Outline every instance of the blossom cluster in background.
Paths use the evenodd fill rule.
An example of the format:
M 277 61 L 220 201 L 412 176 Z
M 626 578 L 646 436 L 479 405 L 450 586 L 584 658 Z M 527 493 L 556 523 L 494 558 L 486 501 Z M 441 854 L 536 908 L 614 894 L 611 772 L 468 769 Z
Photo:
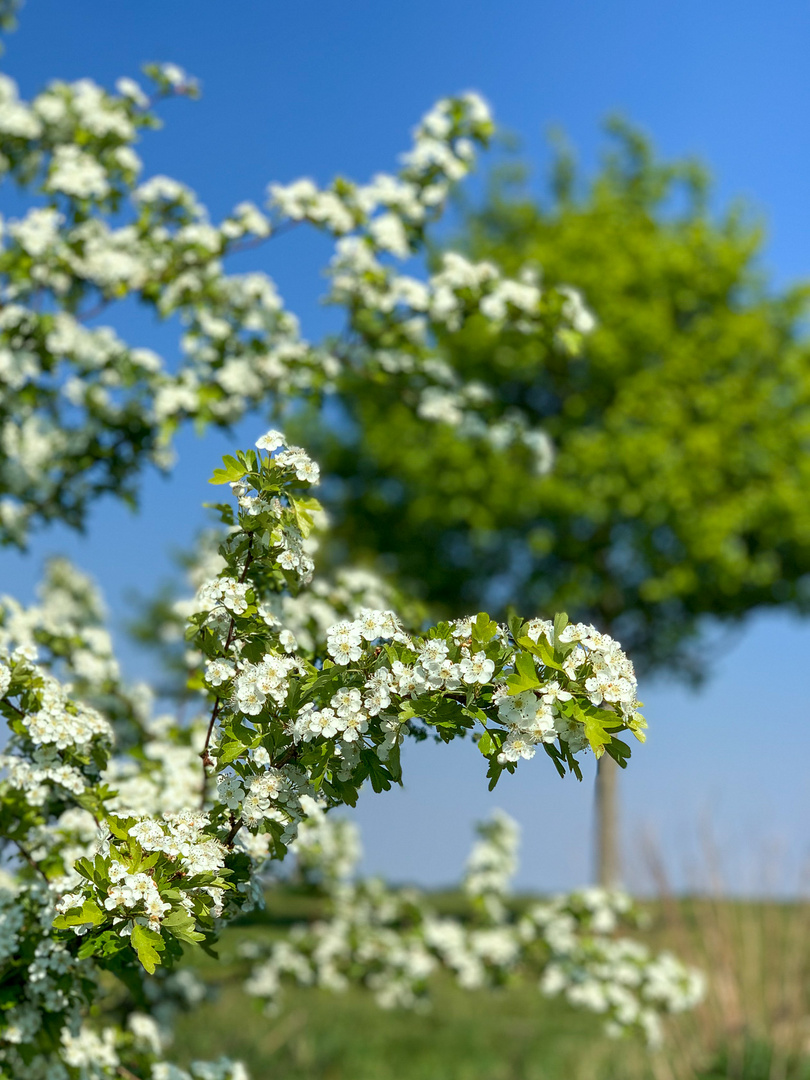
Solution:
M 430 982 L 440 971 L 449 974 L 459 986 L 470 991 L 502 985 L 517 978 L 534 981 L 544 996 L 563 995 L 572 1005 L 604 1016 L 606 1032 L 615 1036 L 638 1030 L 653 1047 L 661 1044 L 663 1016 L 693 1008 L 703 998 L 705 983 L 701 973 L 682 964 L 670 953 L 654 954 L 638 941 L 617 935 L 618 929 L 638 923 L 638 913 L 626 893 L 590 888 L 521 908 L 510 898 L 510 884 L 517 865 L 518 828 L 502 810 L 478 826 L 479 837 L 470 855 L 463 887 L 472 905 L 467 919 L 437 915 L 424 895 L 414 889 L 392 889 L 379 880 L 354 880 L 361 845 L 353 824 L 312 807 L 292 849 L 307 876 L 321 883 L 328 903 L 323 918 L 294 926 L 283 939 L 266 948 L 253 941 L 243 944 L 241 954 L 256 962 L 244 989 L 265 1001 L 272 1015 L 282 1006 L 284 985 L 314 986 L 337 993 L 359 983 L 369 988 L 381 1008 L 429 1008 Z

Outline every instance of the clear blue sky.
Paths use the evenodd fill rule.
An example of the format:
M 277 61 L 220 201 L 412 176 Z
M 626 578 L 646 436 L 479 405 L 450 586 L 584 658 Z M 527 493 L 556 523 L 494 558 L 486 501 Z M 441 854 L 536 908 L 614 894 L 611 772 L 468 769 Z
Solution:
M 225 4 L 202 0 L 153 0 L 112 4 L 94 0 L 29 0 L 1 63 L 29 96 L 50 78 L 91 77 L 107 85 L 151 59 L 174 60 L 203 80 L 203 101 L 168 105 L 165 129 L 142 146 L 148 174 L 164 172 L 190 183 L 217 216 L 244 198 L 260 199 L 268 181 L 309 175 L 325 181 L 338 171 L 360 179 L 393 166 L 415 120 L 439 96 L 475 87 L 489 99 L 502 126 L 522 136 L 525 154 L 541 178 L 547 157 L 544 132 L 554 123 L 567 130 L 586 168 L 599 156 L 601 120 L 618 110 L 651 134 L 665 155 L 695 154 L 709 164 L 717 180 L 717 205 L 741 195 L 763 216 L 768 232 L 766 267 L 779 284 L 810 274 L 810 216 L 807 209 L 810 168 L 810 5 L 794 0 L 774 4 L 628 0 L 426 0 L 295 4 L 253 0 Z M 644 830 L 660 836 L 676 881 L 683 883 L 701 859 L 696 835 L 711 822 L 728 864 L 727 881 L 738 888 L 791 888 L 810 851 L 807 672 L 810 625 L 770 616 L 753 620 L 733 648 L 717 657 L 712 681 L 697 695 L 664 682 L 642 688 L 651 724 L 650 742 L 634 758 L 622 788 L 626 848 L 638 854 Z M 497 803 L 516 815 L 525 829 L 523 885 L 556 889 L 586 880 L 590 861 L 591 785 L 559 781 L 543 763 L 526 764 L 492 796 L 486 794 L 479 757 L 470 746 L 409 753 L 406 791 L 367 797 L 358 814 L 366 834 L 367 868 L 427 883 L 447 882 L 464 856 L 471 821 Z M 212 461 L 232 447 L 228 439 L 183 436 L 179 466 L 170 481 L 148 477 L 140 517 L 107 502 L 95 509 L 87 538 L 52 529 L 37 541 L 28 557 L 0 553 L 0 589 L 30 596 L 44 554 L 63 550 L 99 579 L 116 611 L 132 591 L 147 591 L 172 572 L 168 549 L 188 543 L 199 523 Z M 251 263 L 269 271 L 311 335 L 325 325 L 317 305 L 324 246 L 294 233 Z M 173 337 L 133 323 L 130 329 L 171 354 Z M 627 878 L 642 881 L 641 856 L 634 853 Z M 130 670 L 145 672 L 145 661 L 126 651 Z

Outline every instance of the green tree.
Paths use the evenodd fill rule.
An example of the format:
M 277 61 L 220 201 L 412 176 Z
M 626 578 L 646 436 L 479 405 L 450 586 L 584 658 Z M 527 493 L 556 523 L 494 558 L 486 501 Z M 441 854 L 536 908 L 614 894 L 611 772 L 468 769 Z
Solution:
M 774 289 L 761 268 L 762 229 L 738 206 L 713 214 L 709 177 L 694 161 L 660 162 L 645 138 L 620 121 L 610 124 L 612 147 L 593 179 L 583 183 L 568 150 L 557 151 L 548 198 L 536 199 L 514 175 L 496 178 L 483 205 L 464 212 L 463 246 L 471 259 L 488 259 L 514 277 L 526 266 L 539 268 L 543 284 L 579 289 L 597 323 L 576 355 L 537 337 L 496 332 L 471 317 L 443 340 L 448 365 L 485 385 L 500 406 L 515 407 L 549 434 L 555 449 L 555 468 L 541 476 L 522 447 L 472 444 L 457 438 L 452 424 L 422 429 L 404 404 L 383 386 L 359 388 L 343 404 L 347 421 L 330 428 L 317 452 L 330 473 L 341 475 L 336 528 L 345 546 L 382 562 L 444 614 L 485 603 L 496 610 L 565 610 L 619 636 L 642 670 L 662 669 L 699 678 L 703 671 L 695 645 L 708 619 L 737 622 L 753 609 L 778 606 L 803 611 L 810 596 L 810 457 L 810 353 L 804 328 L 807 288 Z

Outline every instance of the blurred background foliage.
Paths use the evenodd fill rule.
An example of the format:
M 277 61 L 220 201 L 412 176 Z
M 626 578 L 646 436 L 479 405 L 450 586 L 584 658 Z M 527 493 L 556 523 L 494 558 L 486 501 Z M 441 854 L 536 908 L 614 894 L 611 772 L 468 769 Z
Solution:
M 473 319 L 443 343 L 447 363 L 484 383 L 498 400 L 519 407 L 544 426 L 556 448 L 555 468 L 537 476 L 525 451 L 482 446 L 455 437 L 452 427 L 420 424 L 384 385 L 356 387 L 325 415 L 299 415 L 296 433 L 334 479 L 323 491 L 334 518 L 333 561 L 351 557 L 379 565 L 441 615 L 514 606 L 522 614 L 563 610 L 618 636 L 642 671 L 662 668 L 695 677 L 702 673 L 694 645 L 706 617 L 729 623 L 757 607 L 784 606 L 804 612 L 810 602 L 810 457 L 810 347 L 806 336 L 807 286 L 776 290 L 759 267 L 763 232 L 740 205 L 715 211 L 707 172 L 692 160 L 660 162 L 647 139 L 627 123 L 616 119 L 608 125 L 610 147 L 594 177 L 583 179 L 564 140 L 558 138 L 547 195 L 535 198 L 520 164 L 494 171 L 481 203 L 461 205 L 462 222 L 449 245 L 476 260 L 489 259 L 514 276 L 527 264 L 540 268 L 543 282 L 579 288 L 598 323 L 575 359 L 545 340 L 489 334 Z

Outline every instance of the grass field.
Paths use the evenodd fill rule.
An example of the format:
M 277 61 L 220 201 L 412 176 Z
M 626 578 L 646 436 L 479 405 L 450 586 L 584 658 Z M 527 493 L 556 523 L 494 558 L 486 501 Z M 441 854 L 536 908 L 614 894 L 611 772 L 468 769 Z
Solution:
M 239 941 L 280 934 L 289 922 L 312 914 L 311 904 L 298 898 L 273 896 L 268 912 L 250 925 L 232 928 L 224 935 L 220 962 L 204 961 L 199 974 L 224 980 L 218 999 L 179 1019 L 175 1055 L 184 1061 L 227 1054 L 244 1060 L 254 1080 L 685 1080 L 810 1080 L 810 909 L 807 905 L 740 903 L 708 900 L 651 905 L 651 927 L 642 936 L 656 947 L 669 947 L 710 973 L 708 1002 L 695 1014 L 673 1023 L 665 1049 L 653 1057 L 635 1040 L 612 1041 L 602 1034 L 599 1017 L 579 1012 L 558 1001 L 543 998 L 534 985 L 518 984 L 499 991 L 467 993 L 446 982 L 438 981 L 429 1013 L 385 1012 L 361 989 L 337 995 L 315 990 L 289 991 L 282 1014 L 269 1018 L 240 990 L 247 964 L 234 958 Z M 458 902 L 451 896 L 437 898 L 437 905 L 449 911 Z
M 297 991 L 289 996 L 285 1013 L 272 1020 L 252 1011 L 237 988 L 225 990 L 219 1002 L 184 1020 L 178 1032 L 178 1047 L 185 1056 L 211 1057 L 224 1051 L 245 1061 L 255 1080 L 271 1077 L 286 1080 L 314 1079 L 333 1080 L 535 1080 L 551 1078 L 626 1077 L 619 1047 L 592 1036 L 600 1030 L 598 1020 L 584 1017 L 558 1004 L 545 1002 L 535 990 L 513 988 L 497 993 L 468 994 L 444 986 L 437 991 L 431 1012 L 425 1015 L 379 1010 L 367 994 L 357 991 L 332 996 L 318 991 Z

